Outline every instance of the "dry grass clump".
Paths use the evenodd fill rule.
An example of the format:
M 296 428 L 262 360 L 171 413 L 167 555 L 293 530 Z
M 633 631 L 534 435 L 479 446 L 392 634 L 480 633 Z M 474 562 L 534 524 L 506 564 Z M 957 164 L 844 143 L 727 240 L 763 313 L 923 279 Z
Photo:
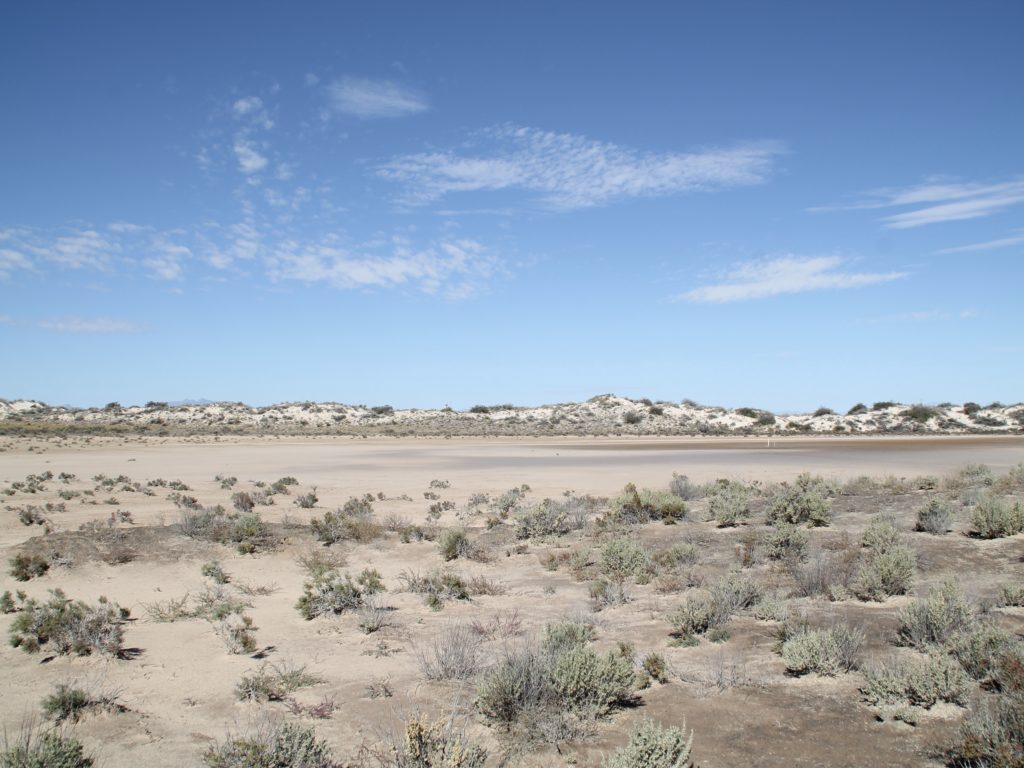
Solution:
M 433 610 L 440 610 L 446 601 L 453 599 L 468 600 L 471 594 L 470 585 L 460 576 L 452 571 L 441 570 L 428 572 L 424 577 L 413 571 L 403 571 L 399 576 L 404 591 L 423 595 L 425 604 Z M 490 582 L 483 580 L 489 589 Z
M 483 768 L 487 760 L 487 751 L 469 740 L 463 731 L 452 718 L 442 719 L 432 719 L 421 713 L 416 713 L 404 720 L 400 737 L 382 751 L 378 750 L 373 754 L 381 768 Z
M 446 627 L 426 645 L 419 644 L 415 645 L 415 654 L 424 678 L 431 680 L 465 680 L 474 677 L 483 665 L 482 640 L 481 635 L 473 630 L 471 626 L 463 624 L 454 624 Z
M 32 654 L 46 648 L 60 655 L 88 655 L 94 651 L 113 656 L 122 654 L 123 626 L 130 612 L 103 597 L 94 605 L 69 599 L 60 589 L 50 590 L 51 597 L 46 603 L 30 598 L 23 600 L 9 629 L 10 644 Z
M 18 581 L 28 581 L 35 577 L 41 576 L 49 570 L 50 564 L 46 558 L 33 554 L 19 553 L 10 559 L 10 575 Z
M 438 549 L 441 556 L 445 561 L 449 561 L 460 558 L 469 559 L 480 559 L 484 558 L 484 552 L 469 537 L 465 529 L 461 528 L 449 528 L 441 531 L 437 538 Z

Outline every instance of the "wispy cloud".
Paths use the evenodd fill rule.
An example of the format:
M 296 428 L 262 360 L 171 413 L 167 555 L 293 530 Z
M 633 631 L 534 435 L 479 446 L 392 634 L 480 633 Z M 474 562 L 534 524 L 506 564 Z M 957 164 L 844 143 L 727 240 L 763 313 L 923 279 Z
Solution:
M 905 272 L 872 273 L 843 271 L 843 258 L 836 256 L 806 257 L 788 255 L 780 257 L 753 261 L 738 266 L 727 274 L 724 282 L 695 288 L 679 297 L 685 300 L 697 303 L 724 303 L 821 290 L 855 288 L 897 280 L 906 276 Z
M 1024 235 L 1019 236 L 1014 236 L 972 244 L 942 249 L 934 252 L 938 254 L 950 254 L 976 252 L 992 250 L 1008 247 L 1015 245 L 1024 244 Z
M 243 173 L 250 174 L 256 173 L 262 170 L 268 165 L 268 159 L 257 151 L 255 143 L 242 137 L 238 137 L 235 141 L 234 146 L 234 152 L 237 159 L 239 168 Z
M 571 210 L 601 205 L 620 198 L 654 196 L 758 184 L 766 180 L 777 157 L 785 150 L 776 142 L 763 142 L 689 152 L 643 152 L 573 134 L 562 134 L 515 126 L 499 126 L 480 133 L 478 140 L 488 146 L 479 154 L 460 154 L 450 151 L 399 156 L 377 168 L 379 176 L 405 186 L 404 203 L 426 204 L 454 192 L 487 191 L 519 189 L 539 195 L 542 203 L 553 210 Z
M 423 112 L 430 107 L 424 95 L 390 80 L 349 77 L 345 77 L 332 82 L 328 87 L 329 106 L 336 112 L 365 119 L 399 117 Z
M 52 319 L 39 321 L 38 327 L 44 330 L 62 333 L 91 334 L 111 334 L 136 333 L 143 330 L 142 326 L 132 322 L 101 317 L 95 318 L 90 318 L 70 317 L 72 318 Z
M 9 278 L 12 272 L 16 270 L 27 270 L 31 269 L 31 262 L 23 254 L 11 249 L 4 248 L 0 248 L 0 280 L 5 280 Z
M 900 313 L 867 319 L 865 322 L 871 324 L 900 323 L 916 323 L 970 319 L 978 316 L 978 312 L 973 309 L 965 309 L 957 311 L 930 310 Z
M 944 222 L 967 220 L 987 217 L 1024 203 L 1024 180 L 1015 179 L 1001 183 L 947 182 L 928 180 L 921 184 L 905 188 L 880 190 L 867 194 L 863 200 L 848 205 L 824 206 L 808 209 L 814 212 L 900 208 L 913 209 L 884 216 L 881 220 L 887 229 L 906 229 Z
M 282 243 L 269 259 L 271 278 L 279 280 L 295 280 L 309 283 L 325 282 L 339 288 L 391 287 L 410 286 L 428 294 L 441 294 L 454 299 L 464 298 L 478 291 L 488 279 L 501 269 L 501 262 L 476 241 L 464 239 L 438 242 L 422 249 L 416 249 L 406 241 L 397 239 L 390 244 L 390 253 L 374 254 L 348 248 L 328 239 L 312 246 L 302 247 L 295 243 Z

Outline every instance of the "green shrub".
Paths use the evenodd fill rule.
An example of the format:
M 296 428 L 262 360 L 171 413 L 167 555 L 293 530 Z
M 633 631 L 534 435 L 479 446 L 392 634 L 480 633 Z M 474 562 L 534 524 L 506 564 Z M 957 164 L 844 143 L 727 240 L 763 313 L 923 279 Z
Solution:
M 621 538 L 615 538 L 605 543 L 601 550 L 599 565 L 600 572 L 615 584 L 622 584 L 630 580 L 635 580 L 639 583 L 644 583 L 649 580 L 653 572 L 653 565 L 649 556 L 643 546 L 632 540 Z
M 1012 503 L 1010 499 L 990 493 L 986 493 L 981 496 L 971 511 L 972 532 L 982 538 L 997 538 L 1013 535 L 1024 531 L 1024 508 L 1019 500 Z
M 668 669 L 664 656 L 655 652 L 650 652 L 643 660 L 641 664 L 642 670 L 652 679 L 659 683 L 665 684 L 668 680 Z
M 812 672 L 825 676 L 834 676 L 841 672 L 847 672 L 859 668 L 864 636 L 863 631 L 843 624 L 837 624 L 831 628 L 818 630 L 802 629 L 791 634 L 786 630 L 787 635 L 781 647 L 781 654 L 788 673 L 797 676 Z
M 896 661 L 880 667 L 866 670 L 865 675 L 866 681 L 861 690 L 864 700 L 873 705 L 888 705 L 904 703 L 929 709 L 940 701 L 962 705 L 966 704 L 972 685 L 969 677 L 957 661 L 942 653 L 932 653 L 907 661 Z
M 604 760 L 603 768 L 689 768 L 693 742 L 693 732 L 687 737 L 685 731 L 685 720 L 682 728 L 672 727 L 663 727 L 646 719 L 632 731 L 628 744 L 618 749 L 609 757 Z
M 310 620 L 318 616 L 328 614 L 338 614 L 359 608 L 364 604 L 364 590 L 346 574 L 342 576 L 335 572 L 325 572 L 315 576 L 303 585 L 303 593 L 295 607 L 305 619 Z
M 596 638 L 592 624 L 570 619 L 565 619 L 554 624 L 548 624 L 545 628 L 542 646 L 545 652 L 556 656 L 571 649 L 585 646 Z
M 672 545 L 654 552 L 651 556 L 653 563 L 662 570 L 672 571 L 684 565 L 693 565 L 699 560 L 700 552 L 699 548 L 695 543 L 687 542 Z
M 265 727 L 252 735 L 230 737 L 222 744 L 210 747 L 203 755 L 203 764 L 209 768 L 336 768 L 337 764 L 327 743 L 318 739 L 313 729 L 308 729 L 289 723 L 282 724 L 278 723 Z
M 938 411 L 930 407 L 918 404 L 910 407 L 903 413 L 905 419 L 921 424 L 925 424 L 930 420 L 938 415 Z
M 42 707 L 45 717 L 60 722 L 68 720 L 76 723 L 93 702 L 87 691 L 64 684 L 58 684 L 53 693 L 46 696 L 42 702 Z
M 934 497 L 928 504 L 918 510 L 915 530 L 938 535 L 944 534 L 951 530 L 952 518 L 952 511 L 948 502 Z
M 554 687 L 565 703 L 577 711 L 597 716 L 603 716 L 615 705 L 627 702 L 635 689 L 635 675 L 632 659 L 610 652 L 603 657 L 586 647 L 576 647 L 568 650 L 559 656 L 552 667 L 552 679 Z
M 962 725 L 958 737 L 949 750 L 948 756 L 952 765 L 974 768 L 1018 768 L 1024 764 L 1024 696 L 998 696 L 978 700 L 972 708 L 967 719 Z
M 0 768 L 89 768 L 94 765 L 94 759 L 86 754 L 83 745 L 74 738 L 53 730 L 40 733 L 26 727 L 13 743 L 5 738 L 4 746 L 0 753 Z
M 876 553 L 886 551 L 900 544 L 901 538 L 894 518 L 888 515 L 880 515 L 870 521 L 862 536 L 861 543 L 862 547 L 869 549 Z
M 34 577 L 41 576 L 48 571 L 50 564 L 46 559 L 37 555 L 32 555 L 20 553 L 10 559 L 10 575 L 19 581 L 28 581 Z
M 383 533 L 383 527 L 373 519 L 372 497 L 368 495 L 361 498 L 352 497 L 338 510 L 326 512 L 322 519 L 312 518 L 309 525 L 316 539 L 328 545 L 347 540 L 351 540 L 363 543 L 379 538 Z
M 72 601 L 60 590 L 51 590 L 51 598 L 44 603 L 31 598 L 24 600 L 9 629 L 10 644 L 30 653 L 37 652 L 44 647 L 61 655 L 71 654 L 86 655 L 96 651 L 110 655 L 118 655 L 122 652 L 123 624 L 130 612 L 101 597 L 96 605 L 90 605 L 82 601 Z
M 666 618 L 672 627 L 672 634 L 677 637 L 688 638 L 701 634 L 728 621 L 731 614 L 723 604 L 710 591 L 699 591 L 688 596 L 684 603 L 668 614 Z
M 442 531 L 438 538 L 438 548 L 443 560 L 449 561 L 459 558 L 465 558 L 472 557 L 475 553 L 475 549 L 465 530 L 461 528 L 450 528 Z
M 946 644 L 956 635 L 969 628 L 973 618 L 973 612 L 962 590 L 956 583 L 950 580 L 931 590 L 925 598 L 917 600 L 900 612 L 897 639 L 900 644 L 918 647 Z
M 553 656 L 535 647 L 528 645 L 521 648 L 507 648 L 503 658 L 483 675 L 477 687 L 476 707 L 487 720 L 509 726 L 517 721 L 524 713 L 557 706 L 557 697 L 552 686 L 550 669 Z
M 316 493 L 316 488 L 314 487 L 307 493 L 296 497 L 293 503 L 300 508 L 305 509 L 310 509 L 315 507 L 319 499 Z
M 728 479 L 720 479 L 706 489 L 705 495 L 708 500 L 708 510 L 710 517 L 716 521 L 720 527 L 728 527 L 737 525 L 741 519 L 749 518 L 752 492 L 751 487 L 742 482 Z
M 687 510 L 685 502 L 678 496 L 668 491 L 646 489 L 638 490 L 634 484 L 628 483 L 620 495 L 610 503 L 612 518 L 617 522 L 627 524 L 643 523 L 659 520 L 671 525 L 685 517 Z
M 897 546 L 882 552 L 873 552 L 860 567 L 851 588 L 854 594 L 861 600 L 882 602 L 887 596 L 906 594 L 912 584 L 916 566 L 916 554 L 912 549 L 902 546 Z
M 1012 657 L 1024 653 L 1024 645 L 1004 629 L 988 624 L 982 624 L 951 638 L 947 644 L 947 649 L 951 656 L 956 659 L 972 679 L 982 682 L 994 681 L 998 678 L 1003 661 Z
M 793 525 L 806 525 L 810 527 L 827 526 L 831 518 L 831 488 L 823 478 L 805 473 L 800 475 L 792 485 L 783 485 L 770 501 L 767 512 L 768 522 L 774 525 L 785 523 Z
M 809 534 L 804 528 L 785 522 L 776 525 L 768 532 L 763 541 L 767 557 L 772 560 L 801 561 L 807 558 L 807 547 L 809 540 Z

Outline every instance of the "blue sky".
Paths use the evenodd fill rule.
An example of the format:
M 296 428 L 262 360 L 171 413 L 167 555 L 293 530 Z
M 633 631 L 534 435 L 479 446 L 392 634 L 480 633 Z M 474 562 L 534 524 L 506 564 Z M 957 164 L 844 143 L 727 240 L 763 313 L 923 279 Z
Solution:
M 504 402 L 527 404 L 583 399 L 598 393 L 797 410 L 883 399 L 921 402 L 1021 400 L 1024 250 L 1024 3 L 1005 2 L 669 3 L 200 3 L 19 3 L 6 6 L 0 36 L 0 306 L 0 396 L 81 405 L 203 398 L 264 403 L 311 399 L 415 407 Z

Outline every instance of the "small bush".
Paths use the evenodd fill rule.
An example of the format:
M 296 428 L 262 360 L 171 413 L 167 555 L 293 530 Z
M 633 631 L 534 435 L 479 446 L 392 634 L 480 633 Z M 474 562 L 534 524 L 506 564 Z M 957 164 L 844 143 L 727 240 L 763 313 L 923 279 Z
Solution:
M 220 620 L 215 627 L 215 631 L 225 644 L 229 653 L 234 654 L 252 653 L 256 650 L 255 629 L 252 618 L 244 614 L 232 613 Z
M 303 509 L 310 509 L 315 507 L 319 499 L 316 493 L 316 489 L 315 487 L 307 493 L 296 497 L 293 503 L 297 506 Z
M 29 653 L 37 652 L 45 647 L 61 655 L 73 654 L 87 655 L 94 651 L 117 656 L 122 652 L 123 624 L 130 612 L 102 597 L 96 605 L 90 605 L 82 601 L 72 601 L 60 590 L 51 590 L 51 598 L 45 603 L 31 598 L 24 600 L 9 629 L 10 644 Z
M 652 679 L 659 683 L 665 684 L 668 680 L 668 669 L 664 656 L 654 652 L 650 652 L 643 660 L 641 664 L 642 670 Z
M 218 584 L 224 585 L 230 582 L 230 576 L 224 570 L 221 564 L 217 561 L 211 561 L 203 565 L 201 569 L 201 574 L 205 577 L 209 578 Z
M 720 527 L 728 527 L 738 525 L 740 520 L 749 517 L 752 492 L 750 486 L 740 481 L 721 479 L 708 486 L 705 491 L 705 495 L 708 500 L 708 515 L 717 522 Z
M 31 728 L 25 728 L 20 735 L 10 742 L 5 735 L 3 748 L 0 752 L 0 768 L 89 768 L 95 764 L 93 758 L 86 754 L 83 745 L 74 738 L 54 730 L 39 732 Z
M 956 635 L 968 629 L 973 619 L 973 613 L 962 590 L 954 581 L 947 581 L 940 587 L 930 590 L 926 598 L 917 600 L 900 612 L 897 639 L 900 644 L 922 648 L 931 645 L 944 645 Z
M 971 678 L 984 683 L 997 682 L 1006 662 L 1013 658 L 1024 656 L 1024 645 L 1008 632 L 996 626 L 986 624 L 982 624 L 953 637 L 947 644 L 946 649 L 960 664 Z
M 586 647 L 575 647 L 557 657 L 552 669 L 552 680 L 555 689 L 566 703 L 574 710 L 596 716 L 604 716 L 614 705 L 626 703 L 632 696 L 636 682 L 632 659 L 610 652 L 603 657 Z
M 583 528 L 586 523 L 588 515 L 596 509 L 599 501 L 593 497 L 569 495 L 563 500 L 544 499 L 541 503 L 525 510 L 516 518 L 516 536 L 520 539 L 526 539 L 550 536 L 561 536 Z
M 45 716 L 50 719 L 60 722 L 68 720 L 76 723 L 93 702 L 91 698 L 85 690 L 64 684 L 58 684 L 53 693 L 45 697 L 42 702 L 42 709 Z
M 911 549 L 901 545 L 882 552 L 873 552 L 860 567 L 851 588 L 854 594 L 861 600 L 882 602 L 887 596 L 906 594 L 912 584 L 916 566 L 916 553 Z
M 336 768 L 337 764 L 327 743 L 316 738 L 315 730 L 288 723 L 283 724 L 277 723 L 262 728 L 252 735 L 230 737 L 222 744 L 210 747 L 203 755 L 203 764 L 209 768 Z
M 903 418 L 923 425 L 933 418 L 937 416 L 939 412 L 934 408 L 922 405 L 913 405 L 906 410 L 903 414 Z
M 833 599 L 845 599 L 857 572 L 856 550 L 848 550 L 834 553 L 818 552 L 805 563 L 790 561 L 789 571 L 795 582 L 797 595 L 809 597 L 823 595 Z
M 954 744 L 950 747 L 948 755 L 952 765 L 968 767 L 993 768 L 1018 768 L 1024 764 L 1024 696 L 999 696 L 979 700 L 972 708 Z
M 704 497 L 704 490 L 703 486 L 692 483 L 687 476 L 678 474 L 674 472 L 672 479 L 669 484 L 669 489 L 671 493 L 686 501 L 698 499 Z
M 710 591 L 699 591 L 688 596 L 685 602 L 679 606 L 666 617 L 672 628 L 672 634 L 677 637 L 688 638 L 701 634 L 728 621 L 731 615 L 724 605 Z
M 1002 585 L 1000 590 L 999 603 L 1004 606 L 1013 606 L 1020 607 L 1024 606 L 1024 585 L 1017 583 L 1008 583 Z
M 785 523 L 793 525 L 806 525 L 810 527 L 827 526 L 831 518 L 831 489 L 824 479 L 804 473 L 800 475 L 792 485 L 784 485 L 770 500 L 767 512 L 768 522 L 774 525 Z
M 405 590 L 414 593 L 424 595 L 425 604 L 435 610 L 440 610 L 443 606 L 444 602 L 451 599 L 468 600 L 470 596 L 470 586 L 457 574 L 446 570 L 429 572 L 425 577 L 413 572 L 403 572 L 399 577 L 403 583 Z
M 449 561 L 459 558 L 470 558 L 476 554 L 476 549 L 470 540 L 465 530 L 461 528 L 450 528 L 442 531 L 438 538 L 438 548 L 443 560 Z
M 614 521 L 625 524 L 636 524 L 659 520 L 671 525 L 685 517 L 687 510 L 685 502 L 679 496 L 667 491 L 644 489 L 638 490 L 634 484 L 629 483 L 624 488 L 622 493 L 611 502 L 611 516 Z
M 952 512 L 950 505 L 942 499 L 932 498 L 928 504 L 918 510 L 915 531 L 924 532 L 939 535 L 944 534 L 951 530 Z
M 352 497 L 340 508 L 332 512 L 325 513 L 322 519 L 313 518 L 310 522 L 310 527 L 316 539 L 328 545 L 347 540 L 351 540 L 363 543 L 379 538 L 383 533 L 383 527 L 373 519 L 372 497 L 365 496 L 361 498 Z
M 600 572 L 611 581 L 616 584 L 621 584 L 634 579 L 639 583 L 647 583 L 653 571 L 653 565 L 645 549 L 637 542 L 622 538 L 615 538 L 605 543 L 601 550 L 599 565 Z
M 364 590 L 346 574 L 342 576 L 335 572 L 327 572 L 315 576 L 303 585 L 303 593 L 295 607 L 305 619 L 310 620 L 318 616 L 328 614 L 339 614 L 362 607 L 364 603 Z
M 459 624 L 446 627 L 440 634 L 435 637 L 429 647 L 417 646 L 415 652 L 422 673 L 427 680 L 466 680 L 476 675 L 482 664 L 481 638 L 468 626 Z
M 876 553 L 886 551 L 900 544 L 900 534 L 894 518 L 888 515 L 881 515 L 872 519 L 862 535 L 861 542 L 862 547 L 869 549 Z
M 904 703 L 929 709 L 940 701 L 965 705 L 971 688 L 971 681 L 959 663 L 942 653 L 932 653 L 910 661 L 896 661 L 878 668 L 865 670 L 866 683 L 861 690 L 864 700 L 873 705 L 890 705 Z
M 829 629 L 813 630 L 805 629 L 788 636 L 782 644 L 781 654 L 788 673 L 798 676 L 812 672 L 825 676 L 834 676 L 841 672 L 847 672 L 859 668 L 864 636 L 863 630 L 852 628 L 844 624 L 838 624 Z
M 391 749 L 392 764 L 397 768 L 483 768 L 487 759 L 487 750 L 470 742 L 456 728 L 452 721 L 439 720 L 433 721 L 422 715 L 417 715 L 406 721 L 403 728 L 402 744 Z
M 602 763 L 605 768 L 689 768 L 693 742 L 693 732 L 687 737 L 685 730 L 685 720 L 682 728 L 672 727 L 663 727 L 646 719 L 632 731 L 628 744 L 618 749 Z
M 20 553 L 10 559 L 10 575 L 18 581 L 28 581 L 34 577 L 41 576 L 49 570 L 50 564 L 47 559 L 39 556 Z
M 285 664 L 273 665 L 264 664 L 253 674 L 244 676 L 235 687 L 235 693 L 238 700 L 259 702 L 270 701 L 283 701 L 294 691 L 321 683 L 320 678 L 307 672 L 305 666 L 297 666 Z
M 1024 531 L 1024 508 L 1019 500 L 1012 503 L 1010 499 L 990 493 L 986 493 L 981 496 L 971 511 L 972 532 L 980 538 L 996 538 L 1010 536 Z
M 793 561 L 802 561 L 806 559 L 809 534 L 804 528 L 788 523 L 780 523 L 772 528 L 767 534 L 763 541 L 767 557 L 772 560 Z
M 232 503 L 235 509 L 240 512 L 245 513 L 251 512 L 255 506 L 255 502 L 252 496 L 247 492 L 242 491 L 234 493 L 231 498 Z

